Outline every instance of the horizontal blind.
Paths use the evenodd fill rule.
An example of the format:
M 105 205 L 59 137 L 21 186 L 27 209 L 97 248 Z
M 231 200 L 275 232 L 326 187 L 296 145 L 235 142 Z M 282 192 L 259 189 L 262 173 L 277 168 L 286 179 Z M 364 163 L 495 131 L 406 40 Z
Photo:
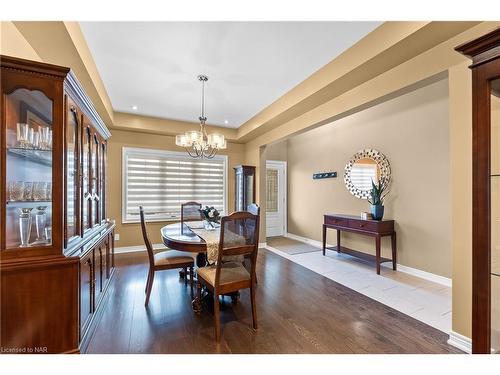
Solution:
M 195 201 L 204 205 L 213 206 L 220 212 L 224 212 L 225 158 L 203 159 L 193 159 L 186 154 L 156 151 L 150 153 L 142 151 L 127 150 L 124 154 L 124 163 L 126 172 L 125 183 L 125 221 L 139 221 L 139 206 L 142 205 L 148 219 L 153 220 L 171 220 L 180 219 L 180 212 L 181 204 L 190 201 Z
M 355 187 L 361 190 L 367 191 L 372 189 L 372 181 L 377 182 L 378 178 L 377 177 L 377 168 L 378 168 L 376 164 L 372 165 L 362 164 L 354 164 L 351 170 L 351 181 Z

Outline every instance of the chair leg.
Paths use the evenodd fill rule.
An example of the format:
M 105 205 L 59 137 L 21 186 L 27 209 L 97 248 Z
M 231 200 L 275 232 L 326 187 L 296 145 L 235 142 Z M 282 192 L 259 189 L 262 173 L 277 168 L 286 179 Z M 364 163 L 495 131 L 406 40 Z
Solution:
M 149 302 L 150 294 L 151 292 L 154 279 L 154 271 L 151 271 L 150 276 L 149 282 L 147 286 L 146 297 L 145 303 L 145 307 L 147 307 Z
M 201 312 L 201 283 L 199 279 L 196 284 L 197 290 L 197 295 L 193 302 L 193 307 L 194 311 L 196 314 L 200 314 Z
M 251 305 L 252 309 L 253 327 L 255 329 L 257 329 L 257 314 L 256 310 L 255 291 L 255 286 L 252 282 L 251 287 Z
M 215 332 L 215 336 L 217 343 L 218 341 L 219 343 L 221 334 L 220 329 L 220 319 L 219 302 L 219 298 L 218 294 L 214 291 L 214 314 Z
M 147 280 L 145 288 L 145 293 L 147 293 L 147 291 L 151 275 L 151 269 L 149 269 L 148 273 Z
M 193 267 L 191 267 L 189 268 L 190 276 L 190 284 L 191 294 L 191 298 L 193 298 L 194 292 L 193 293 L 194 279 L 194 271 Z
M 184 272 L 184 276 L 185 286 L 187 286 L 188 273 L 187 272 L 187 267 L 185 267 L 183 268 Z

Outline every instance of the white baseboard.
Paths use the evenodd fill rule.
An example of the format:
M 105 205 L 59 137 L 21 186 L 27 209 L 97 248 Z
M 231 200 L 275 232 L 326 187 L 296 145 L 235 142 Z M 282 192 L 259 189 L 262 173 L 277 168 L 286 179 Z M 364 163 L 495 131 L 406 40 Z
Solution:
M 322 249 L 322 242 L 314 240 L 304 237 L 300 236 L 290 233 L 286 233 L 285 236 L 286 237 L 302 242 L 306 243 L 311 245 Z M 329 247 L 334 246 L 332 245 L 327 243 L 326 246 Z
M 451 331 L 449 335 L 449 339 L 447 342 L 448 344 L 457 348 L 465 352 L 470 354 L 472 351 L 472 344 L 471 339 L 467 337 L 453 331 Z
M 263 242 L 259 243 L 259 248 L 266 248 L 267 246 L 267 242 Z
M 403 265 L 397 263 L 397 269 L 402 272 L 427 280 L 446 286 L 452 288 L 452 279 L 438 275 L 425 271 Z M 287 232 L 284 236 L 301 242 L 303 242 L 322 249 L 322 242 L 314 240 L 293 234 Z M 384 267 L 391 268 L 393 264 L 385 263 L 381 265 Z M 333 245 L 327 244 L 327 247 L 331 247 Z
M 138 252 L 146 252 L 146 248 L 145 245 L 138 245 L 138 246 L 118 247 L 115 248 L 115 254 L 125 253 Z M 153 249 L 166 249 L 165 245 L 163 244 L 153 244 Z

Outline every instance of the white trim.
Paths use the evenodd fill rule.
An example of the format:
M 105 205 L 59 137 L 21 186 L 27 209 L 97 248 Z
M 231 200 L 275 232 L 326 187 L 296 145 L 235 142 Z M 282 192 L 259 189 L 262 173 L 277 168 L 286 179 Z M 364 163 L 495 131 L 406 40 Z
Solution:
M 115 254 L 125 253 L 138 252 L 146 252 L 146 248 L 145 245 L 137 245 L 139 246 L 135 246 L 119 247 L 115 248 L 114 251 Z M 158 243 L 160 244 L 154 244 L 152 245 L 154 250 L 161 249 L 167 249 L 164 244 Z
M 303 242 L 322 249 L 322 242 L 311 239 L 293 234 L 291 233 L 285 233 L 285 237 L 287 237 L 293 239 L 297 241 Z M 329 247 L 334 246 L 332 245 L 327 243 L 326 246 Z
M 397 270 L 430 281 L 452 288 L 452 279 L 425 271 L 403 265 L 397 263 Z M 322 242 L 314 240 L 293 234 L 288 233 L 284 236 L 298 241 L 303 242 L 322 249 Z M 383 267 L 392 268 L 392 264 L 386 263 L 381 264 Z M 331 247 L 333 245 L 327 244 L 327 247 Z
M 402 265 L 398 263 L 397 266 L 397 270 L 429 281 L 443 285 L 452 288 L 452 279 L 425 271 L 410 267 Z M 387 263 L 383 263 L 382 266 L 392 269 L 392 264 Z
M 449 335 L 449 338 L 447 342 L 448 344 L 457 348 L 465 352 L 470 354 L 472 351 L 472 342 L 470 338 L 453 331 L 451 331 Z
M 267 246 L 267 242 L 261 242 L 263 243 L 259 243 L 258 248 L 266 248 Z
M 284 174 L 283 178 L 284 182 L 284 187 L 283 192 L 284 196 L 283 211 L 283 235 L 287 235 L 288 228 L 287 221 L 288 223 L 287 200 L 288 185 L 287 174 L 287 161 L 273 160 L 266 160 L 266 169 L 267 171 L 267 167 L 271 166 L 283 167 Z
M 141 153 L 149 156 L 154 155 L 165 157 L 171 156 L 174 157 L 184 157 L 188 154 L 184 152 L 145 148 L 122 147 L 122 156 L 121 160 L 122 168 L 122 185 L 121 187 L 122 193 L 121 212 L 122 224 L 140 223 L 140 220 L 128 220 L 126 217 L 126 213 L 127 191 L 126 192 L 127 170 L 125 160 L 127 154 L 132 152 L 135 153 Z M 228 155 L 216 155 L 213 159 L 223 161 L 223 202 L 224 210 L 220 213 L 223 216 L 228 214 L 228 208 L 227 204 L 228 198 Z M 148 222 L 162 222 L 179 221 L 181 218 L 148 218 Z

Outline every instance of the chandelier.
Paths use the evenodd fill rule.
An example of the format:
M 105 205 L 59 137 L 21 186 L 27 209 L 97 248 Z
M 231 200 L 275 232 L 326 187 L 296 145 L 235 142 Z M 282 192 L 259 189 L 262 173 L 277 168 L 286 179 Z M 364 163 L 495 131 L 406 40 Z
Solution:
M 216 133 L 209 134 L 207 135 L 205 123 L 207 119 L 204 112 L 204 92 L 205 84 L 208 80 L 208 77 L 204 75 L 199 75 L 198 80 L 202 82 L 202 91 L 201 114 L 199 118 L 200 124 L 200 130 L 189 131 L 184 134 L 176 135 L 176 145 L 185 148 L 189 155 L 194 158 L 213 158 L 219 149 L 226 149 L 227 145 L 224 135 Z

